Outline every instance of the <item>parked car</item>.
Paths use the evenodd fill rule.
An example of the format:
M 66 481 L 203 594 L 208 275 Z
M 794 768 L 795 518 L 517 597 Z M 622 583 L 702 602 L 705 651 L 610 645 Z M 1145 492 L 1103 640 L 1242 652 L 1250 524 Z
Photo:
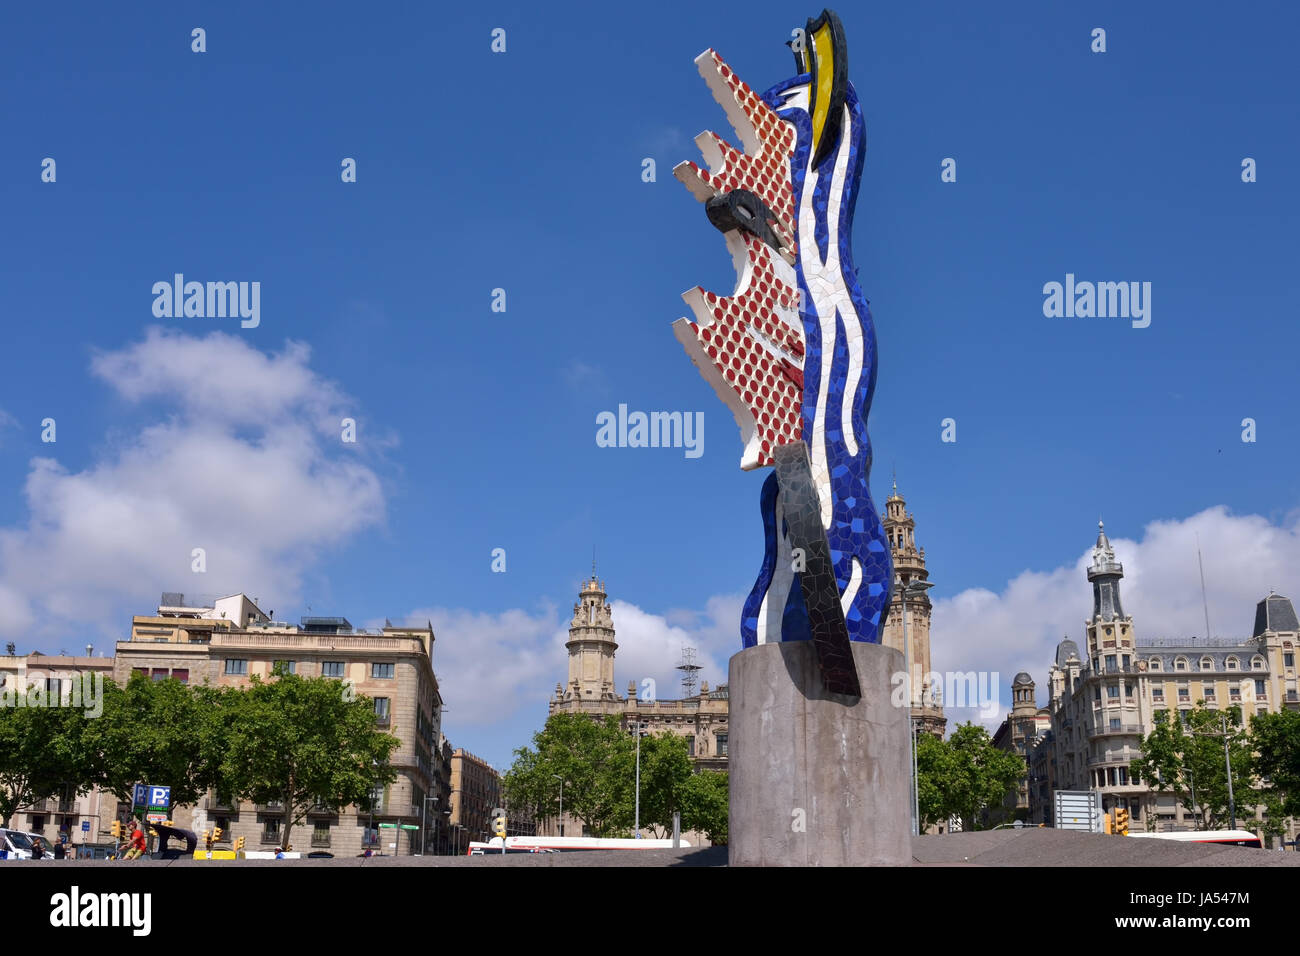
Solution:
M 30 835 L 21 831 L 6 829 L 0 829 L 0 858 L 15 859 L 32 859 L 32 841 Z

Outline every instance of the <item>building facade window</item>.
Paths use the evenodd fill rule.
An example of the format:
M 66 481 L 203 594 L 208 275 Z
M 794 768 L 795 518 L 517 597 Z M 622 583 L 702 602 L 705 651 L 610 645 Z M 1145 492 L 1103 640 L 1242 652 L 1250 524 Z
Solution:
M 1119 731 L 1121 728 L 1121 719 L 1117 717 L 1113 717 L 1109 719 L 1109 729 L 1112 731 Z
M 718 734 L 716 737 L 718 752 L 718 756 L 728 756 L 728 734 Z
M 378 697 L 374 699 L 374 711 L 378 722 L 382 725 L 387 725 L 391 720 L 390 709 L 391 699 L 384 697 Z
M 272 673 L 281 672 L 287 674 L 296 674 L 296 662 L 288 660 L 277 660 L 273 662 Z
M 224 666 L 224 673 L 227 675 L 246 675 L 248 672 L 248 659 L 225 659 Z
M 1204 682 L 1202 690 L 1203 696 L 1207 701 L 1215 699 L 1216 691 L 1216 685 L 1211 682 Z
M 1263 670 L 1267 668 L 1263 657 L 1257 655 L 1252 660 L 1252 670 Z
M 188 684 L 189 676 L 189 668 L 173 668 L 171 672 L 171 677 L 176 680 L 184 684 Z
M 276 817 L 265 817 L 263 821 L 263 827 L 261 843 L 278 843 L 280 840 L 282 819 Z
M 1178 691 L 1178 699 L 1181 704 L 1190 700 L 1190 692 L 1188 684 L 1185 682 L 1180 682 L 1177 689 Z
M 1179 657 L 1174 661 L 1174 669 L 1177 671 L 1183 671 L 1187 670 L 1188 666 L 1187 658 Z
M 1239 659 L 1233 656 L 1229 656 L 1225 662 L 1225 668 L 1229 671 L 1235 671 L 1239 670 Z
M 1119 699 L 1119 685 L 1108 685 L 1106 689 L 1108 699 Z
M 372 679 L 392 679 L 394 675 L 395 664 L 391 663 L 372 663 L 371 675 Z
M 1164 697 L 1164 690 L 1163 685 L 1156 685 L 1152 687 L 1152 698 L 1156 701 L 1163 701 Z
M 343 661 L 324 661 L 322 664 L 322 676 L 333 678 L 343 678 L 345 665 Z
M 1162 663 L 1160 659 L 1154 657 L 1149 659 L 1148 666 L 1151 671 L 1158 671 L 1162 669 Z
M 1284 667 L 1289 669 L 1294 668 L 1294 652 L 1284 652 L 1283 659 Z
M 1200 670 L 1205 671 L 1209 671 L 1213 670 L 1213 663 L 1210 657 L 1206 656 L 1201 659 L 1200 666 Z
M 1265 680 L 1255 680 L 1255 695 L 1257 699 L 1265 699 L 1267 695 L 1267 686 Z
M 1115 669 L 1117 660 L 1116 655 L 1110 654 L 1112 655 L 1106 655 L 1104 659 L 1106 670 L 1110 671 Z

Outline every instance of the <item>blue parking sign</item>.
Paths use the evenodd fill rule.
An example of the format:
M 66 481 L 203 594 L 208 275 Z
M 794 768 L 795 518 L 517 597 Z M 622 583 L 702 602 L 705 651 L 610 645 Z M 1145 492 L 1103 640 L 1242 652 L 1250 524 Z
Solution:
M 133 799 L 133 806 L 145 806 L 147 802 L 148 790 L 148 786 L 142 783 L 138 783 L 134 786 Z
M 150 786 L 149 791 L 148 806 L 165 808 L 170 807 L 170 787 L 164 787 Z

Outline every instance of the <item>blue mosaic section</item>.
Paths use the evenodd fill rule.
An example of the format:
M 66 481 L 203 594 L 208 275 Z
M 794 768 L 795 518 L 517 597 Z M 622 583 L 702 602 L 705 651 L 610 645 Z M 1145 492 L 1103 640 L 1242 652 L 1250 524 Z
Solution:
M 893 582 L 892 558 L 878 512 L 870 498 L 869 481 L 872 453 L 866 425 L 877 374 L 876 340 L 868 303 L 857 278 L 851 251 L 851 231 L 865 153 L 864 121 L 856 92 L 850 84 L 845 99 L 850 112 L 848 169 L 838 210 L 838 248 L 841 277 L 856 315 L 835 314 L 836 339 L 829 356 L 825 355 L 820 319 L 813 311 L 802 312 L 806 344 L 804 367 L 804 441 L 811 447 L 817 409 L 824 406 L 824 436 L 831 489 L 831 523 L 826 530 L 838 588 L 843 595 L 850 586 L 854 557 L 861 567 L 862 578 L 852 604 L 846 609 L 845 621 L 851 640 L 878 644 Z M 745 603 L 742 621 L 742 641 L 745 647 L 756 643 L 758 610 L 771 585 L 777 550 L 774 475 L 765 484 L 760 501 L 764 519 L 766 551 L 760 575 Z M 811 121 L 805 109 L 783 108 L 784 92 L 810 81 L 807 73 L 779 84 L 763 94 L 764 101 L 798 130 L 798 143 L 791 163 L 796 213 L 801 208 L 811 147 Z M 862 338 L 862 372 L 852 397 L 850 419 L 858 452 L 850 453 L 841 429 L 841 411 L 850 360 L 846 336 L 851 330 Z M 839 149 L 826 159 L 812 199 L 815 217 L 814 235 L 820 260 L 825 261 L 829 242 L 830 174 Z M 810 639 L 808 619 L 797 574 L 785 610 L 781 640 Z M 804 303 L 812 302 L 801 260 L 795 267 Z M 831 361 L 827 395 L 820 395 L 822 362 Z

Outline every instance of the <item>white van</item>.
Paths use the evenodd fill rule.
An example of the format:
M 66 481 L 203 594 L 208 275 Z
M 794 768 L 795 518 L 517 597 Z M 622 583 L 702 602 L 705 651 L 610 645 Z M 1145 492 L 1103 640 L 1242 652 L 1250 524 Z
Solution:
M 27 834 L 20 831 L 9 829 L 0 829 L 0 859 L 6 858 L 11 859 L 32 859 L 32 844 L 31 839 Z

